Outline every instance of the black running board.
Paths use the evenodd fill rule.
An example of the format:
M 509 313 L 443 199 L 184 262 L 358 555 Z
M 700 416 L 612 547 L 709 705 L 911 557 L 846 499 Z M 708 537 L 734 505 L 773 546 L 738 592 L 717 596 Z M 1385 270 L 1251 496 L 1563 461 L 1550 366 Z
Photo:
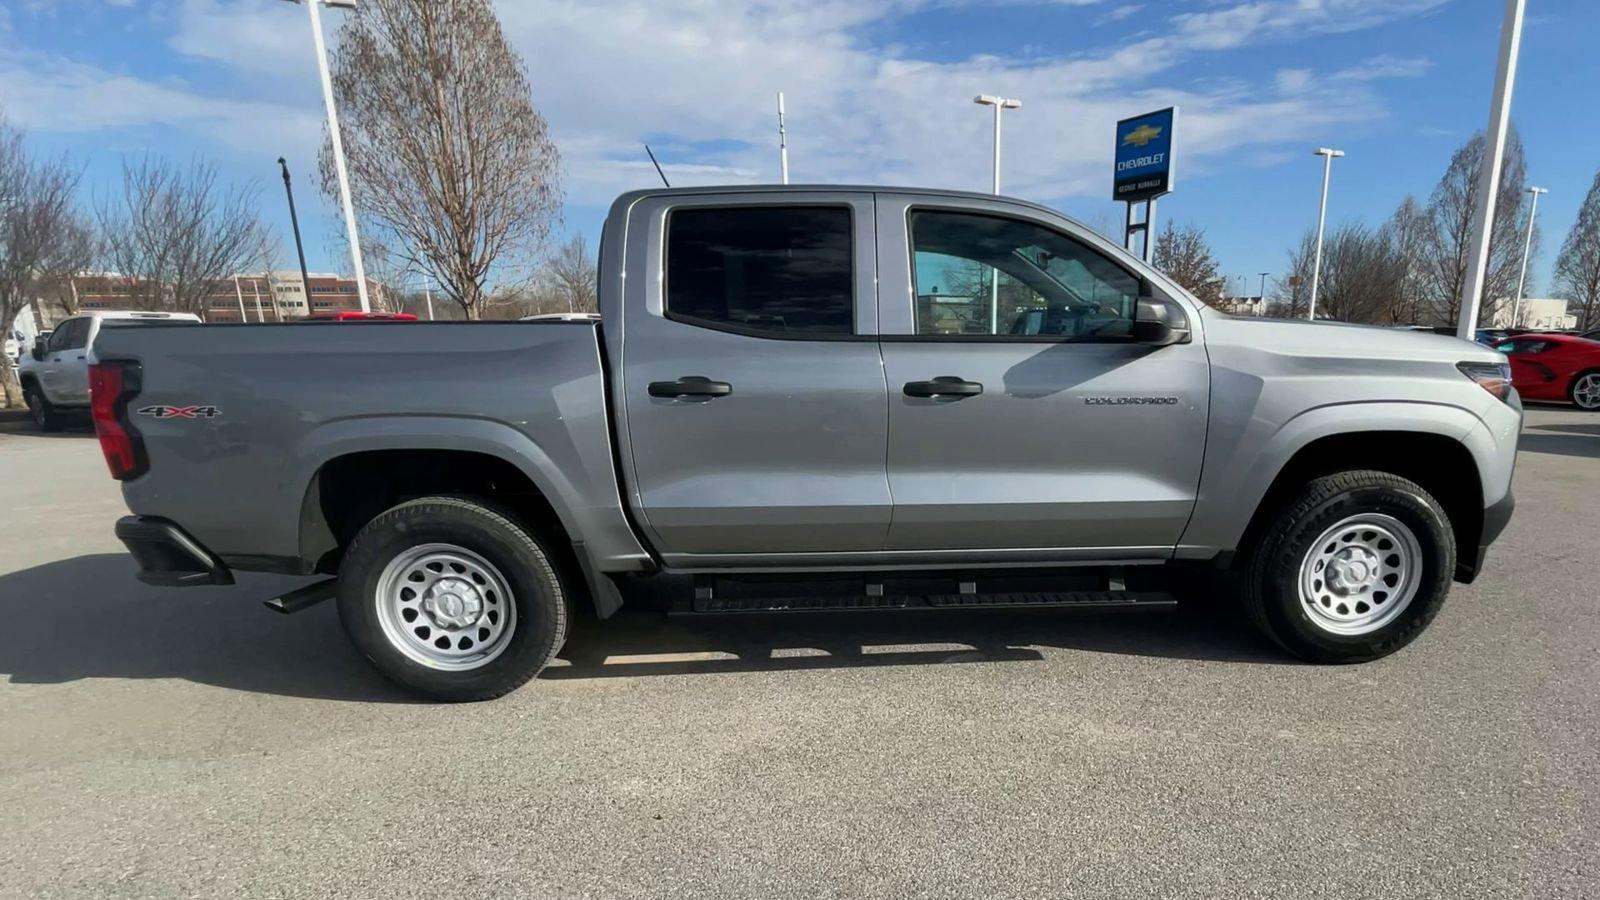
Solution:
M 1170 593 L 1157 591 L 1065 591 L 1061 592 L 1036 592 L 945 594 L 914 596 L 853 596 L 849 595 L 782 597 L 745 597 L 725 598 L 698 596 L 685 608 L 681 606 L 674 612 L 696 614 L 715 614 L 759 612 L 937 609 L 973 609 L 1064 608 L 1087 609 L 1125 608 L 1164 608 L 1177 606 L 1177 600 Z

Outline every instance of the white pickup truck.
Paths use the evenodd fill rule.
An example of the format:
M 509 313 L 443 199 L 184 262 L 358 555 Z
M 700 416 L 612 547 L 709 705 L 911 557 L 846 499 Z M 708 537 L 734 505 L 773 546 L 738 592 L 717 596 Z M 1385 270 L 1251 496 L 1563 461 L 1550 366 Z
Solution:
M 18 375 L 25 399 L 37 427 L 45 431 L 55 431 L 62 425 L 62 413 L 68 411 L 87 411 L 89 403 L 88 365 L 92 362 L 93 343 L 104 322 L 114 319 L 120 323 L 200 324 L 200 317 L 187 313 L 132 311 L 91 311 L 63 320 L 48 336 L 36 341 L 30 352 L 21 355 Z

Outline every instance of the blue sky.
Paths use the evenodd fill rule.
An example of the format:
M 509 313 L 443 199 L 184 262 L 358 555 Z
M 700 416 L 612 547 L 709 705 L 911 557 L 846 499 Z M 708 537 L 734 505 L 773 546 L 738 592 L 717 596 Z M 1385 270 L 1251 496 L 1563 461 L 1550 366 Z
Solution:
M 1382 220 L 1408 192 L 1426 200 L 1455 148 L 1485 124 L 1503 3 L 1484 0 L 1053 0 L 980 3 L 958 0 L 647 0 L 621 3 L 520 0 L 499 5 L 508 36 L 527 60 L 535 97 L 562 151 L 567 205 L 562 230 L 595 234 L 610 196 L 656 180 L 637 142 L 649 139 L 675 184 L 776 181 L 773 92 L 786 91 L 793 180 L 910 184 L 985 190 L 989 180 L 989 112 L 970 103 L 978 92 L 1020 97 L 1025 106 L 1006 117 L 1005 192 L 1050 204 L 1097 225 L 1121 220 L 1121 206 L 1109 200 L 1113 121 L 1176 102 L 1181 108 L 1178 191 L 1161 201 L 1160 215 L 1203 225 L 1230 276 L 1282 271 L 1287 249 L 1314 220 L 1321 168 L 1310 148 L 1331 144 L 1349 153 L 1335 165 L 1329 222 Z M 281 233 L 285 267 L 294 252 L 274 161 L 281 154 L 292 162 L 311 267 L 344 269 L 335 205 L 317 195 L 312 168 L 323 117 L 304 10 L 275 0 L 0 0 L 0 103 L 43 152 L 68 152 L 86 168 L 85 197 L 107 193 L 123 154 L 211 158 L 231 179 L 259 181 L 264 219 Z M 1534 268 L 1537 291 L 1547 286 L 1550 264 L 1600 163 L 1599 57 L 1600 5 L 1592 0 L 1530 0 L 1514 115 L 1527 147 L 1532 180 L 1551 189 L 1539 206 L 1544 248 Z

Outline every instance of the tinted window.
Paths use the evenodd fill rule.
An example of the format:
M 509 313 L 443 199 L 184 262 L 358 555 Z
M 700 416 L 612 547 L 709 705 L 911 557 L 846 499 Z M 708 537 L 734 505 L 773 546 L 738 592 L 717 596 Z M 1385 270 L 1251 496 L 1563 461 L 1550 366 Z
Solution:
M 668 224 L 666 272 L 666 308 L 669 316 L 694 323 L 737 330 L 802 335 L 847 335 L 853 333 L 853 284 L 850 211 L 842 207 L 746 207 L 742 208 L 684 209 L 672 211 Z
M 1056 231 L 1027 222 L 991 216 L 932 211 L 912 213 L 910 227 L 917 292 L 917 334 L 1077 337 L 1086 339 L 1129 336 L 1141 285 L 1139 279 L 1104 255 Z

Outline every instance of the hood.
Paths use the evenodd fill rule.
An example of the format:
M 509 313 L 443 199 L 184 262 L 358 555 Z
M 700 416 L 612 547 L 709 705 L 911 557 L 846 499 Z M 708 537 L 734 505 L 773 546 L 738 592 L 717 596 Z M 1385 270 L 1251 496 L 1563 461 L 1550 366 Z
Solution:
M 1278 353 L 1309 356 L 1331 357 L 1434 360 L 1453 363 L 1465 361 L 1504 362 L 1504 354 L 1492 348 L 1456 337 L 1409 329 L 1328 321 L 1238 316 L 1207 310 L 1204 323 L 1207 339 L 1256 347 Z

